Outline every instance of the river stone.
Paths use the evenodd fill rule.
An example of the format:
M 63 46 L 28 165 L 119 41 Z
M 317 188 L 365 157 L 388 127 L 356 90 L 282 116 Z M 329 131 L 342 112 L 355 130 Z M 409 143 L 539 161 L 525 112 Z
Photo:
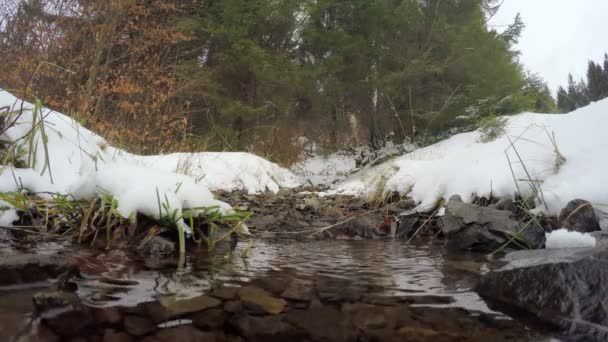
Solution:
M 112 325 L 118 324 L 122 321 L 122 317 L 120 311 L 117 307 L 105 307 L 103 308 L 94 308 L 92 313 L 94 318 L 96 322 L 101 323 L 106 323 Z
M 353 324 L 358 328 L 362 330 L 380 329 L 387 325 L 387 320 L 385 316 L 385 311 L 383 307 L 373 306 L 375 305 L 360 303 L 347 303 L 342 306 L 342 312 L 349 314 L 352 319 Z
M 226 314 L 223 309 L 209 309 L 196 314 L 192 317 L 193 325 L 198 328 L 205 330 L 210 330 L 219 328 L 223 326 L 225 322 L 226 318 Z
M 149 336 L 142 340 L 144 342 L 198 342 L 202 341 L 209 342 L 217 342 L 225 340 L 224 336 L 220 333 L 203 332 L 191 326 L 181 326 L 173 328 L 162 329 L 150 336 Z
M 324 307 L 305 310 L 294 310 L 285 314 L 285 321 L 305 331 L 314 341 L 356 341 L 357 337 L 357 330 L 346 315 L 331 307 L 323 306 Z
M 283 311 L 287 303 L 285 300 L 274 297 L 268 292 L 260 288 L 253 286 L 248 286 L 241 288 L 238 292 L 239 296 L 242 302 L 247 308 L 271 314 L 278 314 Z
M 225 302 L 223 307 L 224 311 L 228 312 L 229 313 L 237 313 L 242 311 L 243 310 L 243 306 L 241 302 L 236 300 L 234 301 L 227 301 Z
M 591 203 L 581 199 L 576 199 L 569 202 L 561 211 L 559 216 L 559 220 L 561 227 L 580 232 L 592 232 L 601 230 L 596 214 Z
M 113 329 L 105 329 L 103 337 L 102 342 L 130 342 L 134 341 L 132 337 L 128 334 L 124 332 L 120 332 Z
M 290 282 L 285 290 L 280 296 L 288 300 L 307 301 L 311 301 L 314 297 L 314 286 L 313 282 L 295 279 Z
M 124 326 L 126 331 L 130 334 L 136 336 L 141 336 L 146 335 L 156 330 L 157 326 L 152 320 L 142 317 L 129 315 L 124 318 Z
M 160 304 L 164 307 L 167 312 L 167 319 L 174 318 L 185 314 L 192 313 L 220 306 L 222 302 L 215 298 L 204 295 L 198 297 L 187 299 L 177 299 L 174 297 L 161 297 L 159 300 Z
M 94 323 L 89 308 L 83 305 L 76 294 L 56 291 L 57 292 L 46 292 L 38 293 L 33 296 L 34 309 L 36 317 L 40 319 L 47 326 L 56 333 L 65 337 L 75 337 L 83 330 Z
M 78 268 L 78 264 L 72 259 L 60 254 L 50 254 L 52 255 L 29 253 L 12 253 L 8 254 L 0 254 L 0 274 L 3 274 L 0 278 L 0 286 L 36 282 L 45 281 L 51 278 L 55 278 L 69 270 Z
M 484 298 L 524 310 L 535 315 L 545 321 L 558 325 L 572 333 L 579 334 L 594 340 L 608 340 L 608 299 L 608 250 L 557 249 L 553 250 L 521 251 L 507 255 L 508 264 L 498 271 L 492 272 L 483 277 L 477 290 Z
M 246 340 L 261 341 L 284 341 L 293 340 L 295 332 L 293 327 L 281 320 L 281 316 L 263 316 L 237 315 L 231 319 L 230 323 Z
M 226 300 L 231 300 L 237 297 L 238 288 L 236 287 L 219 287 L 214 289 L 213 289 L 211 293 L 211 296 L 221 299 Z
M 446 236 L 446 244 L 449 249 L 467 251 L 490 252 L 494 251 L 509 241 L 511 235 L 517 233 L 525 225 L 512 218 L 513 213 L 463 202 L 459 195 L 453 195 L 446 205 L 446 212 L 443 218 L 443 231 Z M 527 229 L 520 233 L 532 248 L 540 248 L 544 244 L 545 236 L 544 231 L 534 225 L 529 225 Z

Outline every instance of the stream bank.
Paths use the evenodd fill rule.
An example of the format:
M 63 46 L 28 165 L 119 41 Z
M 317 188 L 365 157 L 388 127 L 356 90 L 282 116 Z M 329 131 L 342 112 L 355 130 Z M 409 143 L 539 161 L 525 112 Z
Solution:
M 185 260 L 178 258 L 171 233 L 150 242 L 164 248 L 89 249 L 66 243 L 46 242 L 18 243 L 3 249 L 0 268 L 5 276 L 2 291 L 6 300 L 0 308 L 7 318 L 3 331 L 21 341 L 89 340 L 94 341 L 165 341 L 176 340 L 207 341 L 268 341 L 277 340 L 344 341 L 485 341 L 489 338 L 499 341 L 549 340 L 549 336 L 569 339 L 574 336 L 545 317 L 540 321 L 529 315 L 511 314 L 510 308 L 515 302 L 497 296 L 500 292 L 479 290 L 492 304 L 489 308 L 476 291 L 478 283 L 487 283 L 489 269 L 499 268 L 488 254 L 445 248 L 450 231 L 444 228 L 452 223 L 474 240 L 482 236 L 496 243 L 508 240 L 486 224 L 511 218 L 505 202 L 491 201 L 484 206 L 463 204 L 456 199 L 447 203 L 444 217 L 434 214 L 398 215 L 413 208 L 413 201 L 398 198 L 379 204 L 370 204 L 354 197 L 318 195 L 298 190 L 282 190 L 276 195 L 249 195 L 237 192 L 219 194 L 220 199 L 228 201 L 237 209 L 254 213 L 247 223 L 255 237 L 247 241 L 231 239 L 210 252 L 203 246 L 190 245 Z M 577 332 L 578 337 L 593 339 L 596 335 Z M 467 219 L 473 212 L 477 220 L 477 226 Z

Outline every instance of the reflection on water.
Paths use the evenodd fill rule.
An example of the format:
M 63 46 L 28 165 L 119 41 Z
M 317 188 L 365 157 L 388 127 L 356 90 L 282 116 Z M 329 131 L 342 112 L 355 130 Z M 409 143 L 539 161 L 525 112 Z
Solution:
M 471 291 L 476 275 L 463 270 L 478 270 L 481 264 L 468 260 L 447 260 L 441 253 L 441 248 L 430 246 L 415 246 L 396 241 L 323 241 L 276 243 L 256 241 L 246 259 L 240 258 L 247 245 L 243 244 L 233 251 L 220 252 L 211 257 L 206 252 L 189 257 L 185 268 L 178 270 L 166 260 L 168 267 L 154 265 L 152 269 L 136 262 L 116 265 L 109 278 L 95 277 L 79 281 L 79 293 L 90 305 L 101 306 L 111 305 L 132 306 L 142 302 L 151 301 L 167 295 L 187 298 L 197 296 L 204 293 L 216 284 L 239 285 L 271 273 L 291 278 L 333 279 L 347 290 L 359 289 L 365 293 L 381 296 L 442 296 L 454 298 L 445 306 L 456 306 L 479 311 L 492 312 L 477 295 Z

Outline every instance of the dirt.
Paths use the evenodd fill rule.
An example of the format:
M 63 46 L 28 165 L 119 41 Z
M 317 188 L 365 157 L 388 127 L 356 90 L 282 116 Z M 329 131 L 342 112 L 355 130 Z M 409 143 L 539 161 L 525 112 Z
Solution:
M 389 203 L 371 204 L 359 198 L 337 195 L 321 197 L 311 192 L 303 192 L 299 189 L 283 190 L 277 194 L 249 195 L 245 193 L 221 193 L 219 198 L 230 203 L 238 210 L 251 212 L 253 215 L 248 219 L 247 224 L 251 231 L 258 237 L 268 239 L 294 239 L 298 240 L 307 239 L 372 239 L 392 237 L 396 232 L 398 225 L 398 215 L 405 211 L 414 207 L 414 203 L 408 199 L 397 199 Z

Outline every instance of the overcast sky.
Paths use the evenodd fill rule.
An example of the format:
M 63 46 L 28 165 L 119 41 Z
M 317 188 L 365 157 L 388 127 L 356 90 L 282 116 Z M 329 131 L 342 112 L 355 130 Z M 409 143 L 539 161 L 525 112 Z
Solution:
M 566 84 L 568 73 L 572 73 L 576 78 L 584 77 L 588 60 L 603 61 L 604 52 L 608 52 L 608 0 L 505 0 L 500 10 L 489 24 L 497 25 L 496 30 L 501 31 L 501 25 L 512 23 L 515 16 L 519 11 L 526 26 L 519 43 L 518 49 L 522 52 L 521 61 L 528 70 L 540 74 L 547 82 L 552 90 L 556 90 L 558 86 Z

